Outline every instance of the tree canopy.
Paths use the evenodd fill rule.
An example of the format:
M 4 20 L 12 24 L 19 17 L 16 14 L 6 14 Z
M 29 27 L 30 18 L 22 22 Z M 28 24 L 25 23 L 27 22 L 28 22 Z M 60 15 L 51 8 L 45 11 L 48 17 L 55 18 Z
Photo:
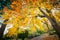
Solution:
M 54 28 L 54 29 L 56 29 L 58 32 L 59 33 L 60 31 L 58 31 L 60 29 L 60 26 L 57 26 L 60 25 L 60 15 L 59 14 L 60 13 L 60 3 L 59 2 L 60 2 L 60 0 L 2 0 L 0 1 L 0 9 L 3 13 L 2 15 L 0 14 L 0 16 L 2 16 L 2 18 L 1 18 L 4 21 L 3 24 L 7 24 L 8 25 L 8 24 L 12 24 L 12 27 L 9 29 L 8 33 L 7 33 L 8 35 L 7 36 L 12 36 L 13 35 L 17 36 L 18 33 L 24 32 L 25 30 L 31 30 L 28 32 L 32 34 L 34 32 L 34 33 L 37 32 L 37 29 L 46 32 L 50 29 L 50 30 Z M 55 10 L 55 9 L 57 9 Z M 56 28 L 58 28 L 56 29 Z M 56 24 L 55 23 L 56 23 Z M 54 25 L 55 24 L 55 25 Z M 58 29 L 58 30 L 57 30 Z

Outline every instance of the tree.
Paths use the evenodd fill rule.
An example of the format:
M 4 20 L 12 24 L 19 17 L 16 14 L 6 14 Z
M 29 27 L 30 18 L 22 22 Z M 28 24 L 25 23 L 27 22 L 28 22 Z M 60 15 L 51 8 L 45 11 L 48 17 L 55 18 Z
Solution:
M 5 6 L 9 9 L 11 9 L 10 4 L 11 4 L 11 0 L 0 0 L 0 16 L 3 15 L 4 12 L 3 11 L 4 6 Z M 0 34 L 0 38 L 4 37 L 3 36 L 4 31 L 6 26 L 6 24 L 1 23 Z M 5 22 L 7 21 L 9 20 L 5 20 Z
M 60 26 L 57 24 L 56 20 L 52 14 L 50 14 L 52 17 L 48 16 L 43 10 L 39 8 L 39 9 L 45 15 L 45 17 L 47 17 L 55 30 L 56 30 L 57 33 L 60 38 L 60 31 L 59 30 L 60 30 Z M 48 14 L 49 14 L 49 13 Z
M 9 19 L 8 22 L 6 21 L 6 22 L 4 22 L 5 24 L 11 23 L 14 24 L 13 27 L 11 29 L 12 30 L 14 28 L 17 29 L 20 26 L 20 27 L 23 26 L 23 27 L 27 27 L 28 24 L 31 23 L 31 21 L 34 21 L 34 22 L 32 22 L 33 23 L 35 24 L 36 23 L 37 25 L 40 25 L 40 26 L 37 26 L 38 27 L 42 26 L 39 24 L 39 21 L 37 21 L 37 23 L 36 23 L 36 19 L 35 18 L 38 16 L 42 18 L 44 17 L 46 17 L 50 22 L 53 27 L 55 29 L 58 35 L 60 35 L 60 32 L 59 29 L 60 29 L 60 26 L 57 24 L 57 22 L 55 18 L 54 15 L 52 15 L 51 11 L 53 8 L 56 8 L 56 9 L 59 8 L 60 6 L 59 6 L 60 4 L 59 4 L 60 1 L 59 0 L 12 0 L 11 4 L 7 2 L 7 0 L 6 1 L 4 1 L 3 5 L 5 5 L 3 7 L 8 5 L 8 7 L 7 8 L 10 8 L 11 7 L 13 10 L 10 10 L 8 9 L 8 10 L 7 9 L 3 11 L 5 11 L 5 14 L 2 15 L 2 19 L 5 20 Z M 39 14 L 43 14 L 43 16 Z M 10 30 L 8 33 L 11 32 Z M 37 11 L 38 8 L 39 10 Z M 6 4 L 4 4 L 6 2 Z M 9 7 L 9 6 L 11 6 Z M 1 4 L 0 4 L 1 5 Z M 8 4 L 9 4 L 9 5 Z M 7 10 L 7 11 L 6 11 Z M 30 20 L 31 19 L 31 20 Z M 32 25 L 33 26 L 33 25 Z M 36 25 L 35 25 L 36 26 Z M 16 31 L 16 30 L 15 30 Z M 13 31 L 12 31 L 13 32 Z M 13 34 L 14 34 L 14 33 Z
M 1 24 L 0 33 L 0 39 L 3 39 L 3 35 L 6 25 L 7 24 L 4 24 L 0 23 Z

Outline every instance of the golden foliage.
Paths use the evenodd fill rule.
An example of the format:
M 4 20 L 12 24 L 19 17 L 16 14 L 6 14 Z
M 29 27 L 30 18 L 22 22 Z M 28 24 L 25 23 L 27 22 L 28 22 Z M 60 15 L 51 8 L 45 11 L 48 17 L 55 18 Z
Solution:
M 46 32 L 48 30 L 45 24 L 45 27 L 43 27 L 44 24 L 40 21 L 44 21 L 48 20 L 44 18 L 41 20 L 40 18 L 34 17 L 38 15 L 38 14 L 42 14 L 41 15 L 43 14 L 39 11 L 38 7 L 45 8 L 49 10 L 51 10 L 53 8 L 52 4 L 51 4 L 47 2 L 49 0 L 45 0 L 45 2 L 44 2 L 41 0 L 23 0 L 25 1 L 19 0 L 13 0 L 12 4 L 10 5 L 13 10 L 10 10 L 5 7 L 4 10 L 5 14 L 2 15 L 3 19 L 3 20 L 10 19 L 7 21 L 9 22 L 5 24 L 11 23 L 12 25 L 13 23 L 13 27 L 9 29 L 8 35 L 11 36 L 16 34 L 17 36 L 17 29 L 20 28 L 21 28 L 21 26 L 24 28 L 27 28 L 29 24 L 29 27 L 32 32 L 36 32 L 36 28 L 38 28 L 38 29 Z M 19 29 L 18 33 L 19 32 L 22 32 L 21 29 Z M 54 0 L 52 0 L 52 1 L 53 1 Z M 47 23 L 48 23 L 48 22 L 47 21 Z M 44 28 L 45 28 L 45 29 L 44 30 Z M 23 29 L 22 28 L 22 30 L 23 30 Z M 26 29 L 24 29 L 24 30 L 25 30 Z

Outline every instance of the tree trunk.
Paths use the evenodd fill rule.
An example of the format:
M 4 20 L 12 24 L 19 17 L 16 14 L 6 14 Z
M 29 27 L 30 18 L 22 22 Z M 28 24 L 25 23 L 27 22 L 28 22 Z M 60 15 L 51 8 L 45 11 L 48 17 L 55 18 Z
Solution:
M 46 14 L 43 10 L 39 8 L 39 10 L 43 13 L 46 18 L 48 18 L 48 19 L 55 30 L 59 37 L 60 37 L 60 26 L 57 24 L 56 20 L 52 14 L 51 13 L 52 17 L 51 17 L 47 15 Z
M 2 24 L 1 28 L 0 29 L 0 39 L 4 38 L 3 37 L 3 35 L 6 25 L 6 24 Z

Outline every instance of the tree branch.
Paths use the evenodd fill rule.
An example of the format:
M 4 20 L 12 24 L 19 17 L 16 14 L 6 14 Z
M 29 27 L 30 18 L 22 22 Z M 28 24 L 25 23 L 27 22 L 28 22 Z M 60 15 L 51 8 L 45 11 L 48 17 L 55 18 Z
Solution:
M 60 37 L 60 27 L 57 23 L 53 15 L 51 13 L 52 17 L 48 16 L 39 6 L 39 10 L 44 14 L 47 19 L 48 17 L 48 19 L 53 27 L 56 31 L 59 37 Z M 49 14 L 49 13 L 48 12 L 48 14 Z

